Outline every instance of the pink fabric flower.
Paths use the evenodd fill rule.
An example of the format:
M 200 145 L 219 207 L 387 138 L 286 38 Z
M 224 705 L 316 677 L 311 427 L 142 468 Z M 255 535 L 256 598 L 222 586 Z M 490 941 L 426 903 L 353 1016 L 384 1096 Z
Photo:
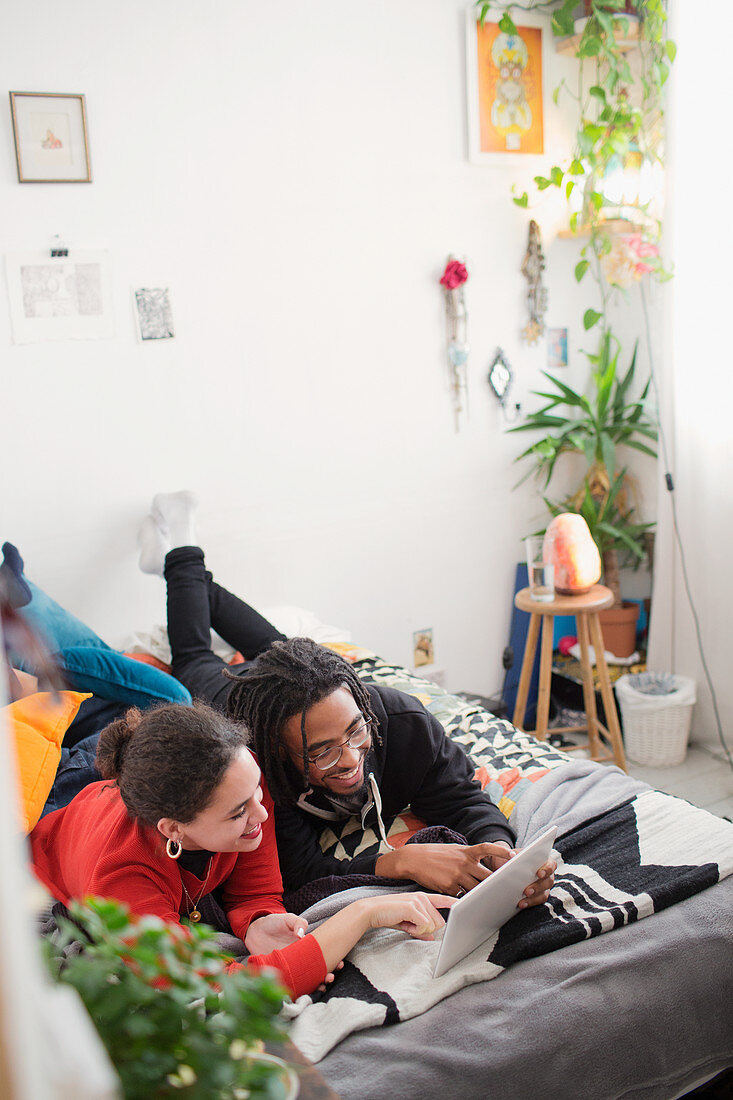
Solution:
M 463 285 L 468 280 L 468 272 L 464 264 L 456 260 L 450 260 L 447 264 L 443 275 L 440 280 L 440 284 L 450 291 Z

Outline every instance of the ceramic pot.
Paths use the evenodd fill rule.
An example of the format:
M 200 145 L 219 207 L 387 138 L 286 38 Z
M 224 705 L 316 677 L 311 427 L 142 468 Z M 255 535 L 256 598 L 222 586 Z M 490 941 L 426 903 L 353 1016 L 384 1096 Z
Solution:
M 293 1068 L 277 1056 L 264 1052 L 252 1052 L 247 1055 L 248 1060 L 267 1064 L 279 1067 L 281 1071 L 279 1075 L 284 1089 L 283 1100 L 297 1100 L 300 1082 Z
M 636 626 L 640 611 L 639 604 L 632 601 L 622 603 L 622 607 L 613 607 L 599 612 L 599 618 L 605 650 L 617 657 L 630 657 L 636 647 Z

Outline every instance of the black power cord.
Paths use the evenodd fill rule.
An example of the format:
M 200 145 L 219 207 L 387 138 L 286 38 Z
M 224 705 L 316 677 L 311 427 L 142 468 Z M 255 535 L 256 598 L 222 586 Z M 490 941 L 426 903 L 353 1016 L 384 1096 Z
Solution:
M 661 449 L 665 470 L 665 483 L 670 499 L 674 537 L 678 552 L 685 590 L 689 607 L 693 618 L 698 649 L 705 677 L 711 697 L 719 740 L 732 770 L 733 770 L 733 759 L 724 738 L 716 694 L 705 655 L 698 614 L 693 600 L 683 545 L 679 529 L 673 478 L 669 471 L 670 467 L 665 435 L 661 417 L 661 408 L 653 358 L 649 318 L 643 280 L 640 284 L 650 375 L 657 405 L 657 419 Z

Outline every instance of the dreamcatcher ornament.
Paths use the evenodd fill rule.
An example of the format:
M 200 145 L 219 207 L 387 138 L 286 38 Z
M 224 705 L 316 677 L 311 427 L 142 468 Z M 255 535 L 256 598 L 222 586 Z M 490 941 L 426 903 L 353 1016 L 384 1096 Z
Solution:
M 467 340 L 467 313 L 463 288 L 468 278 L 467 268 L 460 258 L 450 255 L 440 282 L 444 290 L 446 313 L 447 353 L 451 393 L 453 397 L 456 432 L 460 427 L 460 414 L 465 410 L 468 414 L 467 383 L 467 363 L 469 351 Z

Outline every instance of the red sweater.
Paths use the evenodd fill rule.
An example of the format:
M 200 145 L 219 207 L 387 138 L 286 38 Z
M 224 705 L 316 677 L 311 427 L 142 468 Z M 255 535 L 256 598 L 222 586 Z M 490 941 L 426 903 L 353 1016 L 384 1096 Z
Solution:
M 168 922 L 178 923 L 188 912 L 183 883 L 192 899 L 198 898 L 203 882 L 166 856 L 164 840 L 158 830 L 129 816 L 117 788 L 104 781 L 88 785 L 66 806 L 43 817 L 29 836 L 34 872 L 55 899 L 67 905 L 72 898 L 109 897 L 127 904 L 133 914 L 153 914 Z M 259 848 L 247 853 L 218 853 L 213 856 L 206 890 L 223 887 L 223 905 L 234 933 L 243 940 L 251 920 L 266 914 L 284 912 L 271 797 L 263 785 L 263 804 L 268 811 Z M 324 979 L 327 970 L 319 944 L 312 936 L 308 936 L 281 950 L 248 958 L 248 965 L 256 968 L 269 967 L 275 968 L 294 997 L 314 990 Z

